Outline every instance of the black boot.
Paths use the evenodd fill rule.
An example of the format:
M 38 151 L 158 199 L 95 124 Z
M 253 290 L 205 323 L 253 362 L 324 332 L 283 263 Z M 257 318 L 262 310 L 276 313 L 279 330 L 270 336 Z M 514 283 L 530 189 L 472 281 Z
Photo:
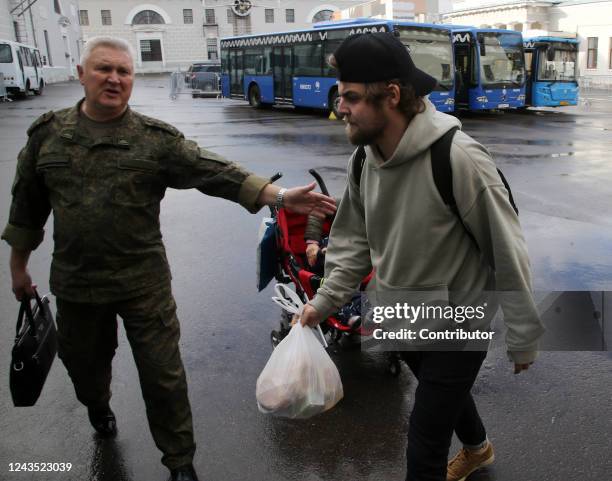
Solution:
M 114 414 L 108 405 L 97 408 L 88 407 L 88 414 L 90 422 L 99 435 L 106 438 L 115 436 L 117 432 L 116 423 L 116 419 Z
M 192 464 L 182 466 L 178 468 L 171 470 L 171 475 L 168 481 L 198 481 L 198 478 L 196 474 Z

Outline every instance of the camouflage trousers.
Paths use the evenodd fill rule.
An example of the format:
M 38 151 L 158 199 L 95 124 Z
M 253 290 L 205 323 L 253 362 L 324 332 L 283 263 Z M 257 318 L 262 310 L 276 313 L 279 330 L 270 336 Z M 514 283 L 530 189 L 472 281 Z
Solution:
M 178 346 L 180 331 L 174 299 L 169 286 L 139 297 L 110 304 L 86 304 L 74 303 L 57 298 L 58 354 L 66 367 L 74 385 L 78 400 L 88 407 L 97 407 L 110 402 L 111 364 L 117 346 L 117 314 L 122 318 L 138 371 L 150 429 L 156 445 L 163 452 L 162 463 L 170 469 L 191 463 L 195 452 L 191 411 L 188 398 L 186 377 Z

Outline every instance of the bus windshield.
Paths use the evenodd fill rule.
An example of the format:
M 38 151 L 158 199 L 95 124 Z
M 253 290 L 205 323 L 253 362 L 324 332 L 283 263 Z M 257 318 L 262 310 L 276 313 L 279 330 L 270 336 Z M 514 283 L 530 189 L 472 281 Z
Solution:
M 480 70 L 481 82 L 483 86 L 495 84 L 503 84 L 510 83 L 518 86 L 522 86 L 524 81 L 524 64 L 522 48 L 522 40 L 520 35 L 507 34 L 496 32 L 478 33 L 478 41 L 481 46 L 480 65 Z
M 0 63 L 12 63 L 13 61 L 11 46 L 7 44 L 0 44 Z
M 539 57 L 538 80 L 551 81 L 576 81 L 576 68 L 577 50 L 574 45 L 563 43 L 551 43 L 551 48 L 554 48 L 554 58 L 552 62 L 547 59 L 546 50 L 542 50 Z
M 403 44 L 407 47 L 416 66 L 430 75 L 438 81 L 438 85 L 444 90 L 451 90 L 453 86 L 452 63 L 452 44 L 448 31 L 430 29 L 426 28 L 416 29 L 399 26 L 400 38 Z

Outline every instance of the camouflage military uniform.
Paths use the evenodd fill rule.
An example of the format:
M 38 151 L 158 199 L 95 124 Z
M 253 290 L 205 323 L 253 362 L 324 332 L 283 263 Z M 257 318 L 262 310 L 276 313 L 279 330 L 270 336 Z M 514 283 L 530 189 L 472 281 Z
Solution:
M 54 248 L 50 281 L 51 289 L 57 298 L 59 339 L 59 353 L 73 381 L 78 399 L 88 406 L 104 405 L 110 398 L 111 363 L 117 344 L 116 314 L 121 316 L 135 357 L 151 430 L 156 444 L 164 454 L 162 461 L 171 469 L 191 462 L 195 448 L 185 375 L 178 348 L 179 326 L 170 286 L 170 271 L 161 237 L 159 221 L 160 202 L 168 187 L 180 189 L 196 188 L 207 194 L 238 202 L 251 212 L 257 212 L 256 200 L 268 180 L 250 174 L 235 164 L 200 148 L 171 126 L 128 109 L 114 128 L 101 137 L 89 136 L 80 109 L 81 101 L 75 107 L 42 115 L 28 130 L 29 141 L 19 155 L 9 222 L 1 237 L 16 249 L 33 250 L 42 242 L 44 225 L 51 211 L 54 215 Z

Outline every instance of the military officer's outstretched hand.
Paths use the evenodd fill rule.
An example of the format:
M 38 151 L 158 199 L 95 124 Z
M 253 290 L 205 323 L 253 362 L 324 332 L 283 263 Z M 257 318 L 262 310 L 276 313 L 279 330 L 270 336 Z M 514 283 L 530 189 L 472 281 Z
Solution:
M 284 195 L 284 207 L 293 212 L 304 214 L 311 214 L 320 218 L 324 218 L 328 215 L 334 214 L 336 210 L 335 200 L 323 194 L 312 192 L 316 185 L 314 181 L 306 186 L 296 187 L 287 190 Z
M 266 185 L 259 197 L 257 202 L 261 205 L 278 205 L 279 195 L 282 199 L 281 205 L 290 211 L 301 214 L 310 215 L 323 219 L 328 215 L 334 214 L 336 210 L 335 199 L 320 193 L 312 192 L 316 185 L 314 181 L 308 185 L 286 189 L 282 189 L 276 185 L 270 184 Z

